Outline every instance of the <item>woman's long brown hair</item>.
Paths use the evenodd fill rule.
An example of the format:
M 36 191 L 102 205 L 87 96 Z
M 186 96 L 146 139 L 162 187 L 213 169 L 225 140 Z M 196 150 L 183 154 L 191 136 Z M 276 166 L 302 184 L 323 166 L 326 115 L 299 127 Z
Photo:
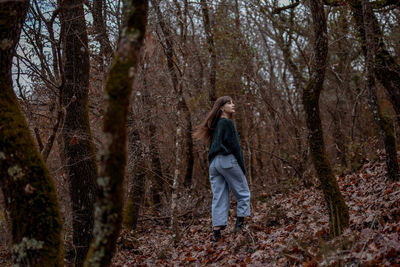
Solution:
M 193 132 L 192 137 L 197 140 L 201 141 L 209 145 L 211 142 L 215 127 L 218 120 L 221 117 L 222 113 L 221 107 L 227 103 L 232 101 L 232 98 L 228 96 L 220 96 L 215 102 L 212 109 L 211 110 L 208 114 L 205 120 L 200 123 L 195 129 Z

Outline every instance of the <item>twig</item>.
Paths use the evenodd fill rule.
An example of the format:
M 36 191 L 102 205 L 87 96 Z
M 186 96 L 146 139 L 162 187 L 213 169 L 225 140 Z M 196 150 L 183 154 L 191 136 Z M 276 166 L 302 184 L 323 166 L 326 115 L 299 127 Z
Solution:
M 151 217 L 143 216 L 143 217 L 138 219 L 138 221 L 155 220 L 155 221 L 160 220 L 166 220 L 171 218 L 171 216 L 169 215 L 167 216 L 155 217 Z M 189 210 L 179 215 L 176 216 L 178 217 L 183 217 L 192 212 L 192 210 Z
M 360 263 L 362 257 L 365 249 L 368 242 L 368 239 L 364 244 L 362 250 L 361 249 L 360 259 L 357 264 L 357 266 L 361 266 Z M 376 220 L 377 216 L 377 214 L 375 214 L 374 218 L 371 224 L 370 229 L 372 229 Z

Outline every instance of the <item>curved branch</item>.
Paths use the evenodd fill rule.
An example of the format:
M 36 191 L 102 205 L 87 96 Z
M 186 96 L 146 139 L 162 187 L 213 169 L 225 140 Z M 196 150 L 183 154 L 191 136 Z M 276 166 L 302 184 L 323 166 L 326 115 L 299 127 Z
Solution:
M 300 1 L 299 0 L 295 0 L 297 1 L 292 4 L 285 6 L 277 8 L 275 8 L 272 12 L 272 14 L 279 14 L 283 11 L 290 9 L 293 9 L 297 7 L 300 3 Z

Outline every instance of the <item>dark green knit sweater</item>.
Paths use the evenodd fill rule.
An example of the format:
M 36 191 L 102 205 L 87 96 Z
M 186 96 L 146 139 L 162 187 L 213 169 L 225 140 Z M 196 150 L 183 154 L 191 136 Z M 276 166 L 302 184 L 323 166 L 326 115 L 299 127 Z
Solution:
M 214 158 L 219 154 L 226 155 L 233 154 L 237 160 L 239 165 L 241 168 L 244 174 L 246 174 L 246 170 L 244 162 L 243 155 L 239 142 L 238 134 L 232 120 L 224 118 L 220 118 L 217 123 L 210 146 L 208 158 L 210 164 Z

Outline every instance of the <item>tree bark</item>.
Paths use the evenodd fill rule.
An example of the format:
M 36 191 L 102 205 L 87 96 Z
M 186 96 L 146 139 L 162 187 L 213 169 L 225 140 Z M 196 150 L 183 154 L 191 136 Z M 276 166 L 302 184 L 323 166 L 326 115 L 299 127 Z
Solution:
M 377 79 L 384 87 L 391 103 L 397 116 L 397 121 L 400 126 L 400 66 L 389 52 L 387 49 L 383 40 L 383 35 L 379 24 L 375 14 L 371 10 L 369 19 L 371 20 L 372 28 L 375 38 L 373 38 L 375 53 L 374 61 L 375 65 L 375 70 L 374 74 Z M 353 15 L 358 31 L 358 37 L 365 55 L 367 54 L 366 47 L 365 24 L 364 26 L 362 4 L 361 0 L 347 0 L 353 11 Z
M 102 58 L 102 63 L 105 65 L 102 69 L 106 74 L 111 62 L 113 54 L 113 50 L 107 32 L 105 19 L 103 15 L 103 8 L 104 0 L 93 0 L 93 12 L 92 10 L 93 17 L 93 23 L 96 33 L 96 39 L 100 45 L 100 54 Z
M 210 55 L 210 72 L 209 83 L 210 81 L 209 90 L 209 100 L 211 107 L 217 98 L 216 95 L 216 62 L 217 64 L 216 57 L 216 52 L 215 48 L 213 32 L 209 16 L 208 8 L 206 0 L 201 0 L 200 2 L 202 10 L 204 26 L 207 40 L 208 48 Z
M 150 122 L 149 126 L 150 144 L 150 148 L 149 146 L 150 151 L 151 163 L 151 169 L 153 173 L 154 181 L 154 186 L 152 192 L 153 199 L 153 203 L 155 210 L 160 210 L 162 202 L 162 194 L 164 186 L 162 169 L 159 150 L 157 145 L 156 134 L 156 128 L 154 122 Z
M 177 217 L 177 197 L 178 199 L 177 190 L 178 186 L 181 175 L 180 171 L 182 154 L 183 148 L 182 121 L 183 109 L 186 104 L 183 98 L 182 91 L 182 81 L 179 81 L 177 71 L 175 70 L 173 58 L 173 43 L 170 32 L 165 23 L 160 9 L 157 2 L 154 0 L 150 0 L 155 9 L 159 24 L 165 38 L 166 44 L 164 51 L 167 58 L 167 64 L 170 76 L 172 81 L 173 87 L 178 99 L 177 103 L 176 118 L 175 152 L 175 159 L 174 174 L 172 183 L 171 202 L 171 225 L 173 236 L 174 243 L 177 243 L 180 239 L 180 235 L 178 230 Z
M 61 5 L 61 15 L 64 32 L 64 65 L 65 85 L 62 97 L 62 104 L 66 111 L 63 131 L 64 151 L 69 179 L 69 187 L 72 207 L 73 241 L 76 253 L 75 258 L 75 266 L 82 266 L 83 264 L 92 239 L 92 235 L 94 219 L 95 185 L 95 180 L 97 176 L 97 169 L 96 156 L 90 130 L 88 111 L 89 71 L 90 65 L 89 61 L 88 40 L 82 0 L 64 0 Z
M 95 216 L 94 237 L 84 266 L 109 266 L 113 255 L 115 251 L 115 246 L 121 227 L 123 203 L 123 181 L 125 173 L 126 159 L 126 126 L 130 95 L 132 90 L 133 79 L 136 73 L 136 69 L 139 59 L 139 54 L 145 34 L 147 19 L 148 2 L 144 0 L 124 0 L 124 24 L 117 51 L 107 79 L 106 90 L 107 107 L 105 112 L 103 130 L 107 138 L 107 142 L 104 146 L 104 151 L 101 158 L 101 167 L 100 174 L 97 180 L 97 184 L 99 188 L 98 199 L 95 210 Z
M 376 38 L 373 25 L 375 23 L 372 9 L 369 2 L 362 0 L 363 18 L 365 30 L 366 66 L 367 78 L 368 100 L 370 108 L 377 126 L 379 127 L 380 133 L 384 142 L 386 154 L 386 163 L 388 171 L 389 180 L 393 182 L 399 180 L 399 168 L 397 160 L 396 144 L 396 140 L 390 124 L 387 118 L 382 114 L 378 100 L 376 90 L 375 78 L 374 74 L 377 67 L 374 60 L 375 54 L 374 39 Z
M 309 81 L 303 91 L 302 99 L 305 111 L 309 142 L 311 152 L 314 165 L 321 184 L 327 206 L 329 212 L 330 226 L 330 232 L 333 237 L 340 235 L 349 224 L 349 215 L 348 208 L 344 200 L 335 177 L 331 166 L 327 156 L 323 136 L 323 132 L 319 109 L 319 97 L 323 87 L 325 72 L 327 61 L 328 44 L 326 20 L 322 0 L 311 0 L 309 3 L 312 16 L 314 32 L 314 46 L 315 56 Z
M 129 135 L 128 146 L 128 150 L 130 154 L 134 157 L 132 167 L 128 166 L 128 175 L 132 177 L 133 182 L 133 186 L 130 190 L 129 195 L 124 212 L 124 225 L 130 229 L 136 229 L 138 219 L 140 210 L 143 200 L 145 194 L 146 162 L 144 154 L 144 148 L 141 142 L 139 134 L 137 129 L 130 129 Z
M 0 39 L 1 43 L 0 52 L 0 175 L 0 185 L 3 191 L 6 208 L 10 213 L 12 236 L 12 250 L 13 262 L 15 266 L 63 266 L 63 252 L 61 236 L 62 224 L 54 182 L 34 142 L 25 119 L 19 108 L 18 100 L 13 90 L 11 72 L 12 60 L 29 5 L 29 1 L 0 1 Z
M 186 169 L 185 168 L 184 186 L 187 188 L 191 188 L 192 184 L 193 175 L 194 159 L 193 147 L 192 132 L 192 128 L 191 117 L 190 112 L 186 104 L 187 103 L 182 103 L 183 107 L 182 108 L 185 114 L 186 125 L 185 132 L 185 153 L 186 165 L 185 163 Z
M 148 127 L 149 139 L 149 152 L 151 169 L 152 183 L 152 189 L 153 209 L 156 211 L 160 211 L 162 203 L 162 197 L 164 185 L 162 169 L 161 164 L 160 155 L 157 142 L 157 130 L 155 125 L 152 119 L 152 110 L 149 108 L 148 113 L 146 117 L 146 122 Z M 145 69 L 144 79 L 143 84 L 143 96 L 146 106 L 149 107 L 153 107 L 155 104 L 149 90 L 147 82 L 147 69 Z

